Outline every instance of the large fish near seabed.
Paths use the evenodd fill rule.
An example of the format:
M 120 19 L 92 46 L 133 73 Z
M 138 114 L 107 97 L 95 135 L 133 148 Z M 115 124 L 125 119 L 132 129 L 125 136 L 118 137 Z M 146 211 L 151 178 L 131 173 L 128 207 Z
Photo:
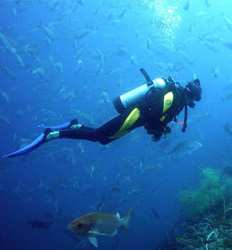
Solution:
M 82 236 L 87 236 L 90 242 L 93 246 L 98 247 L 98 242 L 96 236 L 114 236 L 118 233 L 118 229 L 123 228 L 127 228 L 131 216 L 132 210 L 133 209 L 129 209 L 128 214 L 124 217 L 120 217 L 119 213 L 114 214 L 108 213 L 95 212 L 84 215 L 78 218 L 73 220 L 68 226 L 68 229 L 77 235 Z

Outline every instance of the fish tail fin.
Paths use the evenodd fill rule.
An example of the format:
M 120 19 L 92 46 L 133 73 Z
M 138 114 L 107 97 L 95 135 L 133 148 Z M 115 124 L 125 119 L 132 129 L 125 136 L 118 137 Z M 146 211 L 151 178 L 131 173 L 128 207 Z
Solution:
M 128 229 L 128 225 L 132 214 L 133 210 L 131 207 L 128 211 L 127 215 L 121 219 L 122 227 L 126 229 Z

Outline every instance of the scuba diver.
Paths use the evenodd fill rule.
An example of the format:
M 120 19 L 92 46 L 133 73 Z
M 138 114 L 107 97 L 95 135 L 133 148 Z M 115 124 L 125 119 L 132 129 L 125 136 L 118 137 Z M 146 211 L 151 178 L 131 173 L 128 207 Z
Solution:
M 52 140 L 65 138 L 74 139 L 81 139 L 100 143 L 105 145 L 119 138 L 138 127 L 144 126 L 148 134 L 152 135 L 153 140 L 157 141 L 164 135 L 166 135 L 171 132 L 171 128 L 167 125 L 172 121 L 178 122 L 177 116 L 184 108 L 184 120 L 182 126 L 182 131 L 185 132 L 187 125 L 188 107 L 194 108 L 195 102 L 201 100 L 201 87 L 199 79 L 195 78 L 194 80 L 187 83 L 184 87 L 180 85 L 180 83 L 174 81 L 171 77 L 166 78 L 159 78 L 152 80 L 144 69 L 140 69 L 146 81 L 146 83 L 118 97 L 114 101 L 114 105 L 119 114 L 119 115 L 104 124 L 98 128 L 93 128 L 80 124 L 78 120 L 76 119 L 61 125 L 45 128 L 44 132 L 28 145 L 14 152 L 4 155 L 3 158 L 9 158 L 25 154 L 33 150 L 43 144 Z

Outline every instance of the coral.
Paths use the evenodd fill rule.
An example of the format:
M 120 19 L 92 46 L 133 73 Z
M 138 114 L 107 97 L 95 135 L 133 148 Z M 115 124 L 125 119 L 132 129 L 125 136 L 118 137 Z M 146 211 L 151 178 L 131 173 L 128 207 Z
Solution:
M 232 179 L 232 175 L 227 175 L 221 171 L 209 168 L 202 169 L 200 184 L 194 189 L 182 191 L 180 195 L 181 200 L 186 212 L 187 218 L 182 226 L 180 235 L 179 233 L 176 238 L 177 245 L 179 250 L 202 249 L 207 250 L 212 249 L 227 250 L 232 249 Z
M 183 191 L 180 193 L 180 197 L 182 204 L 183 204 L 186 211 L 191 216 L 201 215 L 201 214 L 214 207 L 223 200 L 224 196 L 224 187 L 222 184 L 222 180 L 220 172 L 217 170 L 209 168 L 207 168 L 202 170 L 202 177 L 198 188 L 194 190 L 189 190 Z

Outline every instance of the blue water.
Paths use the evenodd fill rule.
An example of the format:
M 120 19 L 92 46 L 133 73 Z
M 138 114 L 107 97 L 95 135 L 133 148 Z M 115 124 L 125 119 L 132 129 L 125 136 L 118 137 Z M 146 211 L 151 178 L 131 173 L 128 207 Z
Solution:
M 230 16 L 232 9 L 231 1 L 201 0 L 135 0 L 101 1 L 79 0 L 0 0 L 0 129 L 1 137 L 0 150 L 1 154 L 14 150 L 35 138 L 41 131 L 37 126 L 41 124 L 50 124 L 55 125 L 77 117 L 81 123 L 95 127 L 99 126 L 117 114 L 111 102 L 116 96 L 141 84 L 144 80 L 138 69 L 143 67 L 154 77 L 166 77 L 170 75 L 183 84 L 195 74 L 200 78 L 203 88 L 203 99 L 194 109 L 189 110 L 189 122 L 187 132 L 182 134 L 177 124 L 173 126 L 171 135 L 157 143 L 153 142 L 142 127 L 107 146 L 84 141 L 61 140 L 49 143 L 26 156 L 0 162 L 0 250 L 39 250 L 94 249 L 86 239 L 77 238 L 67 230 L 67 225 L 72 219 L 101 207 L 102 211 L 125 214 L 129 208 L 133 208 L 133 213 L 128 230 L 121 232 L 113 238 L 99 237 L 99 248 L 107 250 L 142 249 L 152 250 L 157 249 L 171 237 L 173 228 L 177 228 L 182 215 L 182 211 L 178 196 L 181 189 L 194 186 L 198 182 L 201 168 L 210 166 L 220 168 L 231 163 L 231 137 L 223 129 L 225 123 L 231 121 L 231 101 L 227 96 L 232 93 L 231 63 L 232 57 L 232 20 Z M 182 141 L 198 142 L 203 146 L 193 152 L 186 152 L 184 147 L 177 155 L 166 154 Z M 34 220 L 46 221 L 51 223 L 47 229 L 34 229 L 29 222 Z M 156 211 L 157 216 L 151 211 Z

